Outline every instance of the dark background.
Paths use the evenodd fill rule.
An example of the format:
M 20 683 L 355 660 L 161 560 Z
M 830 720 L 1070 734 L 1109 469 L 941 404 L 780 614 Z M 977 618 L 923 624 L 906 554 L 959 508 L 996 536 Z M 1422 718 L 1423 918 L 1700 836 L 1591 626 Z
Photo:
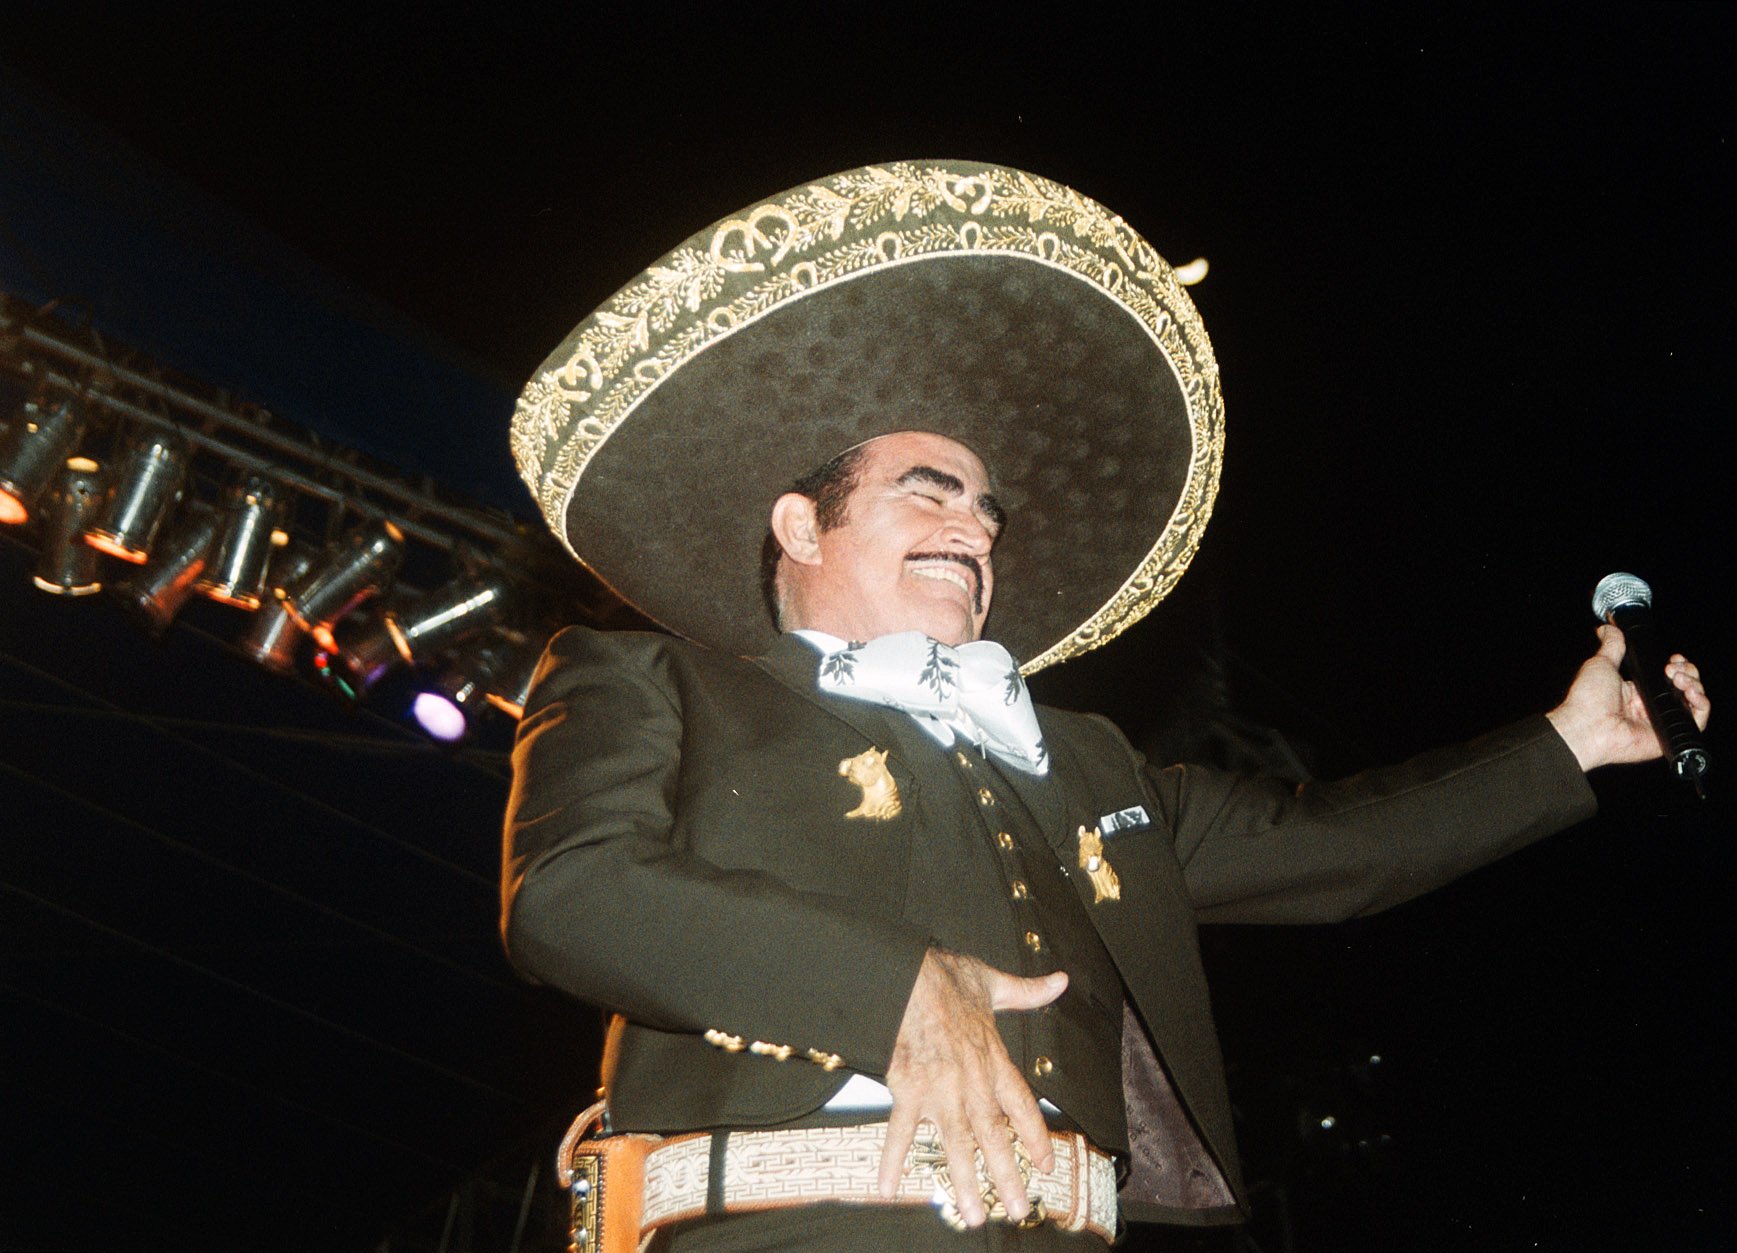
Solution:
M 529 517 L 505 450 L 512 393 L 571 325 L 675 241 L 775 190 L 872 160 L 951 155 L 1029 168 L 1103 200 L 1177 263 L 1204 254 L 1212 273 L 1195 291 L 1224 375 L 1227 463 L 1212 530 L 1180 592 L 1120 642 L 1036 682 L 1042 700 L 1105 711 L 1155 754 L 1278 760 L 1267 727 L 1316 774 L 1339 774 L 1549 707 L 1592 644 L 1589 588 L 1615 568 L 1651 581 L 1666 634 L 1719 686 L 1728 664 L 1733 137 L 1732 20 L 1721 7 L 1451 9 L 1417 17 L 1257 9 L 1136 16 L 1043 7 L 681 7 L 641 20 L 586 6 L 431 12 L 11 4 L 0 37 L 0 153 L 28 174 L 3 190 L 6 285 L 319 430 Z M 29 553 L 9 539 L 0 555 L 0 1096 L 0 1247 L 311 1249 L 507 1248 L 520 1188 L 535 1183 L 528 1249 L 550 1243 L 547 1150 L 594 1083 L 595 1015 L 513 983 L 492 936 L 504 727 L 455 754 L 434 752 L 377 711 L 349 717 L 311 689 L 255 672 L 225 647 L 236 619 L 207 605 L 154 646 L 99 604 L 53 602 L 28 588 Z M 1654 768 L 1605 772 L 1597 820 L 1389 915 L 1332 928 L 1210 930 L 1205 939 L 1256 1198 L 1259 1248 L 1451 1250 L 1737 1248 L 1730 1200 L 1729 802 L 1685 803 Z M 145 266 L 153 231 L 207 246 L 201 267 Z M 62 206 L 106 170 L 88 216 Z

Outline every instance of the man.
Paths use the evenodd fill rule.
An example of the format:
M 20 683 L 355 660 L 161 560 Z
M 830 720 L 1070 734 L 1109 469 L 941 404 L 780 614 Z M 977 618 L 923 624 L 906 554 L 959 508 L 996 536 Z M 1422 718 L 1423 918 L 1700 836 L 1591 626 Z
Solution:
M 516 750 L 503 891 L 507 948 L 525 973 L 615 1010 L 604 1065 L 613 1131 L 667 1136 L 644 1162 L 644 1209 L 630 1223 L 677 1248 L 1102 1248 L 1122 1217 L 1199 1224 L 1238 1219 L 1241 1183 L 1193 928 L 1199 920 L 1320 921 L 1386 908 L 1588 814 L 1584 769 L 1658 753 L 1644 714 L 1617 675 L 1622 640 L 1610 627 L 1557 710 L 1464 747 L 1304 791 L 1190 769 L 1151 770 L 1104 720 L 1032 708 L 1012 655 L 1056 661 L 1113 636 L 1168 589 L 1197 544 L 1218 471 L 1216 373 L 1193 310 L 1148 245 L 1076 193 L 992 167 L 941 164 L 855 171 L 758 207 L 678 249 L 576 331 L 527 390 L 514 431 L 522 465 L 564 539 L 641 606 L 693 639 L 570 631 L 553 642 Z M 755 614 L 749 538 L 770 512 L 763 570 L 779 634 Z M 1701 722 L 1708 707 L 1693 666 L 1674 657 L 1670 672 Z M 1065 224 L 1075 233 L 1020 232 L 1013 221 Z

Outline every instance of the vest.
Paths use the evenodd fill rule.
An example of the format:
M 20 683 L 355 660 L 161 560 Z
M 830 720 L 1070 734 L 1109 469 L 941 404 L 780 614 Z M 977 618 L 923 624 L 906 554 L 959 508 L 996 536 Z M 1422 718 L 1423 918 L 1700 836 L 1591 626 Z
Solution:
M 958 808 L 974 815 L 971 825 L 933 831 L 912 852 L 906 898 L 906 918 L 926 928 L 939 946 L 976 957 L 996 969 L 1027 977 L 1066 969 L 1070 983 L 1061 998 L 1041 1010 L 998 1014 L 997 1024 L 1010 1057 L 1038 1095 L 1054 1104 L 1099 1147 L 1126 1157 L 1128 1144 L 1121 1089 L 1122 992 L 1119 976 L 1043 832 L 1063 820 L 1062 806 L 1050 780 L 1008 768 L 959 741 L 944 749 L 907 717 L 888 711 L 899 748 L 911 762 L 944 757 L 950 784 L 966 799 Z

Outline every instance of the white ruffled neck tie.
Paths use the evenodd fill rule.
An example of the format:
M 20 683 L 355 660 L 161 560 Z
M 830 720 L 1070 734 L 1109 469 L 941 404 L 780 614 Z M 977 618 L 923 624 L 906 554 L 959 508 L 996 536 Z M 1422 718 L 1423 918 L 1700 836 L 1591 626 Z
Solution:
M 944 747 L 960 737 L 1008 765 L 1040 777 L 1047 773 L 1048 755 L 1028 689 L 1009 651 L 993 641 L 980 640 L 952 648 L 914 630 L 888 635 L 866 642 L 848 642 L 822 632 L 804 629 L 793 632 L 821 651 L 818 688 L 835 695 L 903 710 Z

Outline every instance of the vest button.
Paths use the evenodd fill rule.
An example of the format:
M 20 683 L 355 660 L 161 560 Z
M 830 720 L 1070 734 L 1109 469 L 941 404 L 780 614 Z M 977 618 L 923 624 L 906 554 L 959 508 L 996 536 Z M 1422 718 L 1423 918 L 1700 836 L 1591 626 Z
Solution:
M 1010 889 L 1012 898 L 1017 901 L 1022 901 L 1028 898 L 1029 892 L 1026 884 L 1020 880 L 1014 880 L 1011 885 Z
M 1011 834 L 1005 831 L 1000 831 L 997 837 L 997 840 L 1001 848 L 1005 851 L 1012 851 L 1014 847 L 1015 842 Z
M 964 752 L 960 751 L 956 751 L 955 757 L 959 765 L 963 768 L 968 770 L 973 768 L 973 764 Z
M 1040 935 L 1034 931 L 1026 931 L 1024 938 L 1024 944 L 1034 953 L 1042 951 L 1042 941 Z
M 1033 1060 L 1032 1069 L 1037 1078 L 1049 1075 L 1054 1070 L 1054 1062 L 1046 1056 L 1038 1056 Z
M 986 807 L 993 806 L 994 802 L 994 797 L 991 791 L 986 788 L 980 788 L 977 795 L 981 805 Z

